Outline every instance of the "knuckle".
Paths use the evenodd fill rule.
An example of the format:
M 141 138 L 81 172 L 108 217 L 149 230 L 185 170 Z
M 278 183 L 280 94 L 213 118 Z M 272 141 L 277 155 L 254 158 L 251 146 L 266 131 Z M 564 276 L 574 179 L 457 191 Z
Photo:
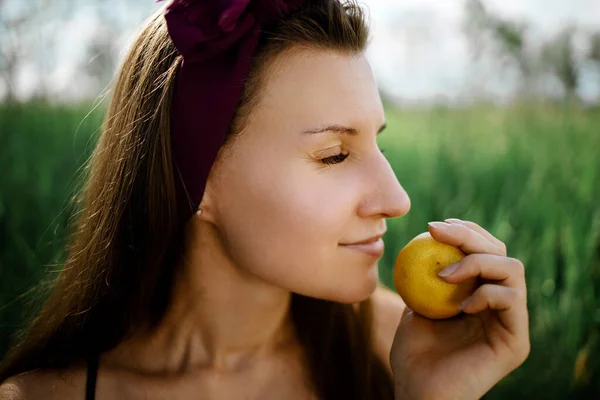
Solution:
M 506 250 L 501 246 L 503 245 L 493 244 L 494 248 L 498 250 L 492 254 L 494 254 L 502 257 L 506 257 Z
M 481 273 L 483 267 L 485 263 L 485 254 L 473 253 L 475 254 L 470 254 L 464 257 L 460 262 L 460 268 L 463 273 L 467 273 L 469 275 L 475 275 Z
M 493 295 L 494 289 L 493 284 L 483 284 L 477 291 L 481 297 L 488 298 L 489 298 Z
M 476 253 L 472 254 L 469 254 L 461 261 L 464 262 L 469 268 L 473 268 L 479 270 L 481 269 L 481 266 L 484 262 L 484 254 Z
M 523 290 L 515 289 L 515 295 L 517 300 L 521 302 L 526 302 L 527 300 L 527 294 L 525 290 Z
M 507 292 L 511 303 L 516 302 L 521 299 L 520 291 L 514 288 L 506 288 L 509 289 Z
M 500 242 L 500 249 L 501 249 L 503 254 L 506 256 L 508 253 L 508 249 L 506 247 L 506 243 L 502 242 Z
M 463 271 L 469 270 L 471 267 L 472 262 L 473 264 L 473 258 L 474 254 L 472 255 L 468 255 L 463 258 L 459 261 L 459 268 Z
M 514 258 L 510 258 L 511 264 L 512 264 L 514 269 L 516 270 L 520 277 L 521 276 L 525 276 L 525 268 L 523 264 L 520 260 Z
M 517 294 L 512 290 L 501 290 L 505 288 L 500 287 L 494 301 L 497 306 L 502 306 L 503 308 L 508 307 L 514 307 L 514 305 L 517 301 Z

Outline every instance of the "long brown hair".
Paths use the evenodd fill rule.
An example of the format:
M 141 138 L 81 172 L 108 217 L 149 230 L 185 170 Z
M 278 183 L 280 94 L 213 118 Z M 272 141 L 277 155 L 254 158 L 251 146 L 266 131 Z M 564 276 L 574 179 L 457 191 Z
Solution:
M 149 19 L 137 36 L 120 69 L 98 143 L 86 169 L 85 184 L 78 199 L 78 211 L 73 217 L 66 262 L 48 298 L 0 366 L 0 382 L 13 375 L 39 368 L 61 369 L 114 348 L 137 328 L 156 326 L 162 319 L 169 303 L 176 265 L 182 252 L 183 228 L 175 223 L 178 210 L 175 199 L 175 184 L 171 161 L 169 130 L 171 95 L 181 60 L 168 35 L 162 9 Z M 293 294 L 291 310 L 298 336 L 305 350 L 311 370 L 312 383 L 321 399 L 393 399 L 393 383 L 383 361 L 376 356 L 372 339 L 371 301 L 365 301 L 358 307 Z M 363 9 L 353 0 L 312 0 L 310 4 L 263 33 L 260 46 L 230 129 L 228 140 L 238 135 L 255 106 L 276 58 L 298 46 L 353 55 L 364 52 L 369 42 L 369 30 Z

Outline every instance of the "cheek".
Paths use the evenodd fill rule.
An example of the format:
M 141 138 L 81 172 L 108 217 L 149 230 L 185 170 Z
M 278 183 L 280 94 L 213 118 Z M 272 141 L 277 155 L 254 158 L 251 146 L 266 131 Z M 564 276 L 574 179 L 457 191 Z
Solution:
M 262 170 L 260 174 L 252 174 L 247 168 L 245 177 L 241 174 L 228 180 L 227 187 L 221 196 L 224 201 L 219 203 L 220 222 L 227 248 L 236 265 L 266 281 L 291 291 L 314 297 L 347 302 L 359 301 L 369 295 L 377 281 L 377 264 L 362 255 L 353 254 L 337 246 L 340 241 L 352 237 L 352 232 L 346 232 L 353 217 L 355 188 L 338 184 L 332 177 L 308 171 L 278 170 Z
M 300 178 L 296 175 L 287 173 L 268 173 L 264 171 L 259 177 L 245 179 L 241 177 L 231 181 L 237 183 L 228 189 L 228 195 L 221 196 L 227 202 L 219 204 L 219 218 L 227 232 L 228 239 L 234 240 L 237 250 L 244 259 L 260 259 L 261 263 L 280 264 L 283 259 L 289 262 L 304 260 L 308 263 L 332 261 L 326 258 L 333 256 L 332 251 L 340 240 L 339 233 L 348 216 L 347 211 L 331 202 L 332 198 L 319 187 L 306 182 L 306 177 Z

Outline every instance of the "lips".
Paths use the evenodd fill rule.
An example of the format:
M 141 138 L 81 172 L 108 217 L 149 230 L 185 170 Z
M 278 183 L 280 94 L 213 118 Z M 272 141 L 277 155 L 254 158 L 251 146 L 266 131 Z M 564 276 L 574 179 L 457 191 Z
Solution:
M 369 238 L 358 242 L 343 244 L 341 245 L 359 245 L 372 243 L 377 241 L 381 238 L 383 237 L 383 233 L 371 237 Z
M 382 239 L 382 235 L 378 235 L 362 241 L 349 244 L 341 244 L 341 246 L 350 250 L 357 251 L 363 253 L 372 257 L 378 258 L 382 256 L 384 251 L 384 243 Z
M 375 242 L 383 237 L 383 234 L 379 235 L 377 235 L 373 236 L 368 239 L 362 240 L 360 242 L 348 243 L 343 243 L 342 246 L 351 246 L 359 244 L 367 244 Z

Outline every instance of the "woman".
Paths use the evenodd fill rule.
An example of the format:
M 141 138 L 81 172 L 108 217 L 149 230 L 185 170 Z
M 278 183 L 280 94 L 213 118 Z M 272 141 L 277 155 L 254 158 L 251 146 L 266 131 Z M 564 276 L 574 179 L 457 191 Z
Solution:
M 525 280 L 521 262 L 506 257 L 505 245 L 474 223 L 456 220 L 429 225 L 435 239 L 460 247 L 469 254 L 445 280 L 453 282 L 479 275 L 485 280 L 459 317 L 435 322 L 411 313 L 397 295 L 378 286 L 377 261 L 382 256 L 381 237 L 386 229 L 386 220 L 407 214 L 411 202 L 376 143 L 376 135 L 386 124 L 375 80 L 364 55 L 369 30 L 360 6 L 335 0 L 301 1 L 175 1 L 151 18 L 136 39 L 121 68 L 101 135 L 91 162 L 69 246 L 69 256 L 48 300 L 4 362 L 0 371 L 0 398 L 25 399 L 139 399 L 477 399 L 526 359 L 529 349 Z

